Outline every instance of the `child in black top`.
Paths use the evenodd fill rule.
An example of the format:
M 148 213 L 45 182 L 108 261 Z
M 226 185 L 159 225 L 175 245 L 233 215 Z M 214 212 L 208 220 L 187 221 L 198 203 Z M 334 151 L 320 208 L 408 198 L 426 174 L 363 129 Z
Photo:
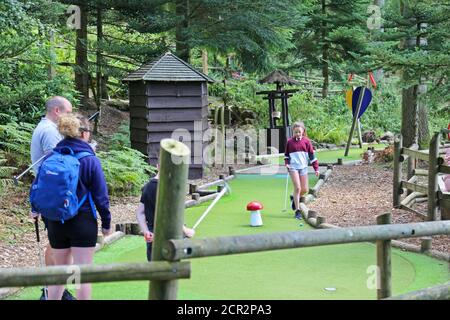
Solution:
M 143 188 L 139 206 L 136 212 L 136 216 L 140 227 L 144 234 L 144 237 L 147 243 L 147 260 L 151 261 L 152 248 L 152 244 L 154 236 L 153 232 L 154 228 L 154 219 L 156 207 L 157 191 L 158 182 L 159 178 L 159 171 L 156 176 L 151 179 Z M 195 230 L 183 226 L 183 232 L 185 237 L 191 238 L 195 234 Z M 157 169 L 159 170 L 159 165 L 157 165 Z

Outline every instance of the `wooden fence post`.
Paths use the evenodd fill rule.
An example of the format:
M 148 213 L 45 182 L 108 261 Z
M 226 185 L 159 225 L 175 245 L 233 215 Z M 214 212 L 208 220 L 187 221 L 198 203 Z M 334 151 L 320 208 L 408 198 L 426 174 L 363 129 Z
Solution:
M 429 163 L 428 186 L 428 220 L 433 221 L 437 219 L 438 207 L 437 203 L 438 199 L 437 197 L 438 189 L 438 173 L 439 165 L 438 161 L 439 155 L 440 133 L 435 133 L 432 138 L 430 143 L 429 154 Z
M 198 192 L 198 186 L 195 184 L 189 184 L 189 194 L 191 194 L 191 195 Z
M 383 299 L 391 296 L 391 240 L 382 240 L 376 241 L 377 253 L 377 264 L 379 273 L 378 276 L 377 299 Z M 380 225 L 391 224 L 391 213 L 386 213 L 381 215 L 377 216 L 377 224 Z
M 185 195 L 185 188 L 188 176 L 188 167 L 190 152 L 187 146 L 182 143 L 172 139 L 162 139 L 161 144 L 159 164 L 160 162 L 160 176 L 158 185 L 155 218 L 155 228 L 152 255 L 152 261 L 159 261 L 164 260 L 163 255 L 163 247 L 165 242 L 170 239 L 182 239 L 182 229 L 184 221 Z M 178 280 L 158 280 L 150 282 L 149 293 L 149 299 L 156 300 L 173 300 L 177 299 Z
M 394 162 L 393 185 L 393 207 L 395 208 L 399 206 L 400 204 L 401 193 L 400 192 L 401 185 L 402 169 L 402 163 L 400 162 L 400 158 L 402 147 L 403 147 L 402 142 L 402 136 L 400 135 L 399 137 L 395 139 L 394 144 Z
M 406 180 L 410 181 L 409 180 L 414 177 L 414 170 L 416 169 L 417 163 L 417 158 L 413 157 L 410 156 L 407 161 L 407 176 Z M 415 150 L 419 150 L 419 147 L 416 143 L 409 148 Z M 407 195 L 410 195 L 413 191 L 408 189 L 407 191 Z

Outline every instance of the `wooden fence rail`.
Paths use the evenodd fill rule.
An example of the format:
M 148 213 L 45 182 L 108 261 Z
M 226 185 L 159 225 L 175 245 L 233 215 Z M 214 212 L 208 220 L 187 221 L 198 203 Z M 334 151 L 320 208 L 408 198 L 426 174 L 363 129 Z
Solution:
M 101 265 L 80 265 L 58 266 L 35 268 L 22 268 L 0 269 L 0 287 L 17 287 L 47 285 L 57 285 L 66 284 L 70 278 L 80 283 L 109 282 L 139 280 L 170 280 L 190 277 L 190 262 L 186 261 L 173 263 L 162 261 L 161 262 L 141 263 L 128 263 Z
M 441 174 L 450 174 L 450 167 L 444 163 L 442 155 L 445 149 L 442 148 L 442 135 L 450 131 L 445 129 L 434 134 L 430 143 L 429 150 L 416 150 L 418 146 L 412 146 L 408 148 L 402 146 L 402 137 L 397 138 L 394 143 L 394 164 L 393 199 L 393 207 L 405 209 L 413 212 L 421 216 L 425 215 L 427 220 L 432 221 L 437 220 L 439 216 L 439 210 L 448 209 L 449 205 L 445 195 L 439 189 L 439 180 Z M 418 193 L 426 194 L 428 206 L 426 214 L 414 210 L 407 202 L 411 204 Z M 429 165 L 428 170 L 414 168 L 416 160 L 428 161 Z M 408 171 L 407 180 L 402 180 L 402 163 L 408 160 Z M 426 186 L 417 184 L 418 176 L 422 176 L 427 177 L 428 183 Z M 401 202 L 401 196 L 404 192 L 404 189 L 408 190 L 407 198 Z
M 42 268 L 14 269 L 0 270 L 0 287 L 48 285 L 63 284 L 78 271 L 80 283 L 138 280 L 151 280 L 149 291 L 149 299 L 176 299 L 178 288 L 178 279 L 190 277 L 190 263 L 178 261 L 183 259 L 284 249 L 359 242 L 377 242 L 377 264 L 379 269 L 380 285 L 377 298 L 384 298 L 390 295 L 391 289 L 391 240 L 395 239 L 439 235 L 450 235 L 450 221 L 439 221 L 403 224 L 390 224 L 390 214 L 384 214 L 377 219 L 378 225 L 346 228 L 303 231 L 198 239 L 182 239 L 182 228 L 184 220 L 185 196 L 185 188 L 187 181 L 187 165 L 190 154 L 189 149 L 180 142 L 166 138 L 161 143 L 160 160 L 161 164 L 155 222 L 155 237 L 153 247 L 152 262 L 139 264 L 89 265 L 81 266 L 59 266 Z M 400 160 L 401 140 L 396 140 L 394 172 L 394 204 L 402 185 Z M 438 288 L 439 296 L 448 296 L 444 288 Z M 317 223 L 324 224 L 323 217 L 316 217 Z M 443 164 L 436 161 L 438 165 Z
M 296 231 L 277 233 L 236 236 L 208 238 L 204 239 L 194 239 L 172 240 L 167 241 L 163 249 L 163 255 L 166 260 L 171 261 L 176 261 L 180 259 L 185 259 L 234 254 L 255 252 L 272 250 L 338 244 L 360 242 L 364 242 L 436 235 L 450 235 L 450 221 L 435 221 L 433 222 L 427 222 L 403 224 L 395 224 L 334 229 L 328 229 L 309 231 Z
M 384 300 L 450 300 L 450 282 L 440 285 L 411 292 L 401 295 L 387 298 Z

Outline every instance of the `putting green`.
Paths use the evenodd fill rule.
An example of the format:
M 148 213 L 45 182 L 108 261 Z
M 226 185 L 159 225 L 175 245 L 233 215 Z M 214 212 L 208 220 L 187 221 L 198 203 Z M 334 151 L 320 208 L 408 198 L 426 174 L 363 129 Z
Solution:
M 377 263 L 375 245 L 368 243 L 349 244 L 283 250 L 196 259 L 191 259 L 192 267 L 191 279 L 179 281 L 178 299 L 254 299 L 375 299 L 373 266 Z M 196 238 L 230 235 L 239 235 L 298 230 L 312 230 L 306 224 L 293 218 L 292 210 L 283 213 L 286 175 L 259 176 L 255 175 L 241 175 L 230 183 L 232 194 L 224 196 L 197 228 Z M 393 294 L 396 295 L 442 283 L 450 280 L 447 263 L 425 256 L 393 249 L 392 256 L 393 275 L 392 273 Z M 142 237 L 128 236 L 96 254 L 95 263 L 130 262 L 145 262 L 145 244 Z M 93 284 L 93 299 L 147 299 L 148 282 L 136 281 Z M 249 227 L 250 215 L 245 209 L 247 203 L 254 200 L 261 202 L 264 206 L 262 217 L 264 225 L 260 227 Z M 191 227 L 210 204 L 206 203 L 186 211 L 186 224 Z M 39 288 L 28 288 L 13 299 L 36 299 L 39 295 Z M 311 185 L 316 181 L 314 176 L 310 181 Z M 332 292 L 325 288 L 336 288 Z

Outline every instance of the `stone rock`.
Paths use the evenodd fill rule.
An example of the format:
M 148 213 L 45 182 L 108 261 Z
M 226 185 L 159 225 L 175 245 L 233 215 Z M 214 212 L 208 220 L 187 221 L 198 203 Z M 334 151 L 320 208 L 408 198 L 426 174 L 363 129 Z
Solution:
M 393 133 L 388 131 L 389 132 L 384 133 L 379 139 L 383 141 L 387 141 L 389 143 L 393 143 L 395 138 L 394 134 Z
M 362 135 L 362 141 L 366 143 L 371 143 L 376 141 L 376 136 L 375 131 L 371 130 L 367 131 L 365 131 Z

